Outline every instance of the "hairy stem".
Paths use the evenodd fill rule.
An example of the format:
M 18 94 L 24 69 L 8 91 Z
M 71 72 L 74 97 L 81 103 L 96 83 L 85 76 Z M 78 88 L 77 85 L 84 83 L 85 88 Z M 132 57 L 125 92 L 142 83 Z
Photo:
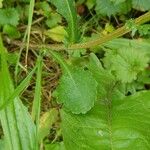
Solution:
M 73 44 L 67 47 L 66 47 L 62 44 L 39 44 L 41 45 L 35 44 L 30 44 L 30 48 L 36 49 L 39 48 L 45 48 L 53 50 L 57 50 L 57 51 L 61 50 L 70 49 L 74 50 L 77 49 L 82 49 L 89 48 L 99 45 L 101 45 L 116 38 L 120 37 L 127 33 L 131 31 L 131 29 L 127 28 L 125 24 L 124 26 L 119 28 L 113 32 L 103 37 L 97 38 L 99 39 L 92 40 L 92 39 L 86 42 L 82 43 Z M 134 21 L 136 25 L 140 25 L 149 21 L 150 21 L 150 12 L 148 12 L 143 15 L 135 19 Z M 19 46 L 23 44 L 21 43 L 16 41 L 14 42 L 12 43 Z

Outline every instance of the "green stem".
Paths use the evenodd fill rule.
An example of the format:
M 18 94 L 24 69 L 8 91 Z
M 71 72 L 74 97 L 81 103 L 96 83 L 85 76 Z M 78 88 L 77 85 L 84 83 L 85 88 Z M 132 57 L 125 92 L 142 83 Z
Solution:
M 73 49 L 71 50 L 80 49 L 84 49 L 93 47 L 99 45 L 101 45 L 116 38 L 120 37 L 127 33 L 131 31 L 131 29 L 128 29 L 125 24 L 124 26 L 119 28 L 113 32 L 103 37 L 101 37 L 97 39 L 94 40 L 90 39 L 89 41 L 82 43 L 73 44 L 68 47 L 66 47 L 62 44 L 54 44 L 40 45 L 30 44 L 30 47 L 34 49 L 34 48 L 36 49 L 43 48 L 43 47 L 47 49 L 55 50 L 59 51 L 60 50 Z M 136 25 L 140 25 L 149 21 L 150 21 L 150 12 L 148 12 L 134 20 Z M 14 42 L 14 44 L 18 45 L 18 46 L 23 43 L 20 43 Z

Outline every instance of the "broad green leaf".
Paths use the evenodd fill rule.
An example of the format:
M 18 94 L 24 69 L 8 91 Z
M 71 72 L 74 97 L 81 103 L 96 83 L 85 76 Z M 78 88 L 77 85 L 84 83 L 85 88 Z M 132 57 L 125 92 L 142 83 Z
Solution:
M 117 80 L 122 81 L 124 83 L 129 83 L 137 79 L 137 77 L 138 73 L 142 72 L 148 65 L 149 58 L 146 55 L 146 54 L 135 49 L 131 48 L 127 48 L 123 47 L 125 48 L 120 48 L 117 50 L 107 50 L 104 60 L 104 64 L 107 69 L 111 70 L 112 73 L 116 76 Z
M 89 64 L 88 62 L 87 67 L 92 74 L 96 81 L 97 81 L 98 85 L 97 89 L 98 91 L 97 93 L 99 101 L 100 99 L 102 100 L 106 98 L 108 94 L 108 91 L 116 90 L 115 91 L 112 95 L 112 97 L 120 97 L 120 98 L 124 97 L 124 86 L 120 86 L 120 84 L 117 84 L 117 83 L 114 76 L 113 76 L 109 70 L 105 70 L 102 66 L 102 65 L 99 60 L 94 53 L 91 53 L 89 59 Z
M 97 99 L 97 84 L 91 73 L 87 70 L 86 71 L 82 68 L 71 66 L 68 65 L 57 53 L 51 52 L 50 51 L 51 54 L 57 61 L 61 65 L 63 73 L 58 86 L 55 92 L 56 93 L 55 96 L 56 96 L 59 103 L 63 103 L 63 105 L 65 108 L 73 113 L 77 114 L 82 113 L 84 114 L 91 109 L 94 105 L 94 103 Z
M 128 12 L 129 10 L 130 12 L 131 6 L 131 1 L 129 0 L 122 2 L 116 4 L 114 1 L 108 0 L 96 0 L 96 7 L 95 9 L 97 14 L 103 15 L 106 16 L 106 15 L 109 16 L 119 14 L 124 14 Z
M 105 47 L 112 49 L 120 49 L 120 47 L 126 47 L 128 49 L 132 48 L 135 49 L 141 53 L 142 51 L 142 53 L 146 53 L 146 54 L 150 55 L 150 50 L 149 52 L 150 47 L 150 43 L 145 41 L 143 40 L 145 39 L 130 40 L 131 39 L 118 38 L 120 39 L 116 39 L 103 44 Z
M 51 129 L 53 124 L 57 121 L 58 117 L 58 110 L 54 108 L 50 110 L 50 111 L 43 114 L 40 119 L 39 131 L 38 135 L 39 137 L 39 141 L 42 141 L 49 133 L 50 129 Z
M 6 9 L 0 9 L 0 25 L 6 25 L 7 24 L 15 26 L 18 25 L 19 21 L 19 15 L 16 9 L 14 8 L 8 8 Z
M 27 110 L 20 100 L 18 96 L 16 96 L 12 102 L 8 104 L 7 108 L 4 109 L 0 111 L 0 119 L 2 126 L 4 134 L 4 138 L 6 141 L 6 150 L 33 150 L 35 145 L 35 125 L 34 125 L 30 116 Z M 10 96 L 11 96 L 14 91 L 14 89 L 12 81 L 9 73 L 7 64 L 6 59 L 7 54 L 6 50 L 3 46 L 2 41 L 2 39 L 0 39 L 0 50 L 1 62 L 0 75 L 0 85 L 1 83 L 0 90 L 0 101 L 1 105 L 5 103 Z
M 97 103 L 87 114 L 83 115 L 76 115 L 62 110 L 61 114 L 62 120 L 62 130 L 64 142 L 65 146 L 67 150 L 73 149 L 74 150 L 114 150 L 149 150 L 150 148 L 150 108 L 150 91 L 140 92 L 132 96 L 128 96 L 123 99 L 112 99 L 109 97 Z
M 133 8 L 137 9 L 138 10 L 143 11 L 150 10 L 150 0 L 132 0 L 132 4 Z
M 77 18 L 77 13 L 76 13 L 74 0 L 49 0 L 49 1 L 57 7 L 57 11 L 67 20 L 68 26 L 68 36 L 69 34 L 68 39 L 71 44 L 72 43 L 78 42 L 80 37 L 79 32 L 79 28 Z
M 57 26 L 44 32 L 45 36 L 46 35 L 53 40 L 57 42 L 63 42 L 64 41 L 66 36 L 67 36 L 67 32 L 65 30 L 63 26 Z
M 4 150 L 5 148 L 5 144 L 6 144 L 4 139 L 0 139 L 0 150 Z

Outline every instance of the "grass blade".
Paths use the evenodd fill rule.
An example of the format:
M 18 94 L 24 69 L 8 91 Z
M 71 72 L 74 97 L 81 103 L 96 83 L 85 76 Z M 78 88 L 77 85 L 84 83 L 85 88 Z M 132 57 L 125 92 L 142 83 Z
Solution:
M 35 138 L 36 140 L 35 133 L 35 126 L 27 110 L 20 100 L 18 96 L 17 95 L 14 99 L 7 107 L 0 111 L 0 117 L 1 123 L 4 133 L 4 139 L 6 140 L 5 149 L 8 150 L 33 150 L 35 147 Z M 1 56 L 0 63 L 1 64 L 0 71 L 0 85 L 1 83 L 0 90 L 0 103 L 1 105 L 4 104 L 13 93 L 14 92 L 14 88 L 12 82 L 8 69 L 6 58 L 6 54 L 7 54 L 6 50 L 3 45 L 1 37 L 0 38 L 0 58 Z
M 37 62 L 37 73 L 36 71 L 37 76 L 36 81 L 35 92 L 33 104 L 32 111 L 32 117 L 36 124 L 36 138 L 37 136 L 36 141 L 36 150 L 37 150 L 39 146 L 38 137 L 39 126 L 40 114 L 41 98 L 41 86 L 42 70 L 42 59 L 40 55 Z

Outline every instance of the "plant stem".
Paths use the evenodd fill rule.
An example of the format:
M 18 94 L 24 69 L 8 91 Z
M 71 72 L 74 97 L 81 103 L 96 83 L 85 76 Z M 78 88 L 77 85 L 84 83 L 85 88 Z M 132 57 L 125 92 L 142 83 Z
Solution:
M 30 44 L 30 48 L 36 49 L 43 48 L 54 50 L 58 50 L 56 51 L 69 49 L 73 50 L 78 49 L 84 49 L 93 47 L 99 45 L 101 45 L 116 38 L 120 37 L 127 33 L 131 31 L 131 29 L 127 28 L 125 24 L 124 26 L 119 28 L 113 32 L 103 37 L 101 37 L 97 39 L 94 40 L 90 39 L 89 41 L 82 43 L 73 44 L 67 47 L 66 47 L 62 44 L 45 44 L 47 45 L 43 44 L 38 45 L 36 44 Z M 150 12 L 148 12 L 143 15 L 135 19 L 134 21 L 136 25 L 140 25 L 149 21 L 150 21 Z M 17 41 L 13 42 L 13 44 L 18 45 L 18 46 L 23 44 L 18 42 L 15 42 Z

